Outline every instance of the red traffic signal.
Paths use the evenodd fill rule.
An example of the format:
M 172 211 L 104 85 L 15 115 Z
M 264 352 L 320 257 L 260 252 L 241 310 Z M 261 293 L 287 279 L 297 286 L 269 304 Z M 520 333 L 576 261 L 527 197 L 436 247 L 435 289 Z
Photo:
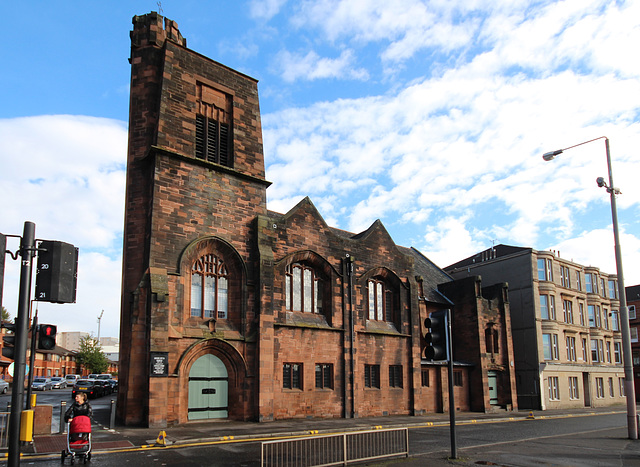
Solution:
M 55 325 L 45 324 L 39 324 L 38 327 L 38 349 L 43 350 L 53 350 L 56 345 L 56 338 L 57 328 Z

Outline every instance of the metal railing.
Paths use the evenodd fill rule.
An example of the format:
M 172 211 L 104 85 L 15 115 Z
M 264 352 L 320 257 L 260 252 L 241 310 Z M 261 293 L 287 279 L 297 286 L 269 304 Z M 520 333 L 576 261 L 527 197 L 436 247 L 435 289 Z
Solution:
M 10 412 L 0 412 L 0 448 L 4 448 L 8 447 L 8 430 L 9 424 Z
M 386 429 L 352 432 L 348 433 L 314 436 L 262 442 L 261 467 L 318 467 L 323 466 L 346 465 L 350 463 L 390 457 L 408 457 L 408 428 Z

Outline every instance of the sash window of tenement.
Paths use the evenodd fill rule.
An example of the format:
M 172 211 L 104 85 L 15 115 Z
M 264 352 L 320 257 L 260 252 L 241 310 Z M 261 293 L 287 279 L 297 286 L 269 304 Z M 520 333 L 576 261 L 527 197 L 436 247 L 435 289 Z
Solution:
M 199 83 L 198 90 L 195 143 L 197 158 L 229 167 L 233 167 L 232 144 L 232 103 L 231 96 Z
M 390 289 L 385 282 L 376 279 L 372 279 L 367 282 L 368 292 L 368 319 L 373 320 L 394 322 L 394 309 L 395 303 L 393 290 Z
M 205 254 L 193 263 L 191 281 L 191 316 L 196 317 L 220 319 L 226 319 L 228 308 L 228 274 L 226 266 L 223 261 L 213 254 Z
M 292 311 L 300 311 L 312 313 L 321 313 L 323 304 L 322 295 L 322 280 L 316 276 L 315 271 L 311 268 L 301 264 L 295 263 L 287 267 L 285 274 L 285 295 L 286 309 Z

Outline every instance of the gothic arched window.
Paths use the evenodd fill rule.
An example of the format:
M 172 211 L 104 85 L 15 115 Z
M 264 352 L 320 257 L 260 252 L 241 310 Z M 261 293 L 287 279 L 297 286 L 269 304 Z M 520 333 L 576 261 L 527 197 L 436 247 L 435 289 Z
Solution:
M 228 308 L 228 272 L 226 266 L 222 260 L 213 254 L 205 254 L 193 263 L 191 278 L 191 316 L 196 317 L 220 319 L 226 319 Z
M 285 301 L 287 310 L 308 312 L 313 313 L 322 313 L 323 302 L 322 295 L 323 288 L 322 281 L 316 274 L 313 268 L 299 263 L 295 263 L 288 266 L 285 273 Z
M 367 280 L 368 294 L 368 319 L 371 320 L 394 322 L 396 317 L 396 297 L 394 297 L 394 290 L 385 281 L 375 278 Z

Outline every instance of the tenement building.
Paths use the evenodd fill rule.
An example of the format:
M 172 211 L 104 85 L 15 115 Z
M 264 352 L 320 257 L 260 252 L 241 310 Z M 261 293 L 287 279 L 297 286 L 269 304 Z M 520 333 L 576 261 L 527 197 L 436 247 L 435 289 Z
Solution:
M 189 49 L 175 22 L 154 13 L 133 17 L 130 61 L 132 65 L 124 237 L 118 416 L 124 423 L 157 427 L 205 419 L 268 420 L 309 417 L 362 417 L 398 414 L 416 415 L 449 410 L 448 366 L 425 359 L 424 321 L 431 312 L 448 308 L 453 314 L 455 367 L 452 375 L 456 410 L 486 411 L 516 409 L 514 359 L 507 287 L 499 282 L 484 288 L 477 276 L 455 281 L 415 249 L 396 245 L 380 220 L 361 233 L 346 232 L 328 225 L 307 197 L 285 214 L 267 210 L 265 169 L 257 81 Z
M 597 267 L 585 266 L 561 258 L 559 253 L 505 245 L 498 245 L 445 268 L 454 279 L 480 275 L 485 282 L 501 281 L 508 282 L 514 350 L 518 407 L 522 409 L 546 409 L 608 406 L 624 403 L 624 376 L 617 276 L 603 273 Z

